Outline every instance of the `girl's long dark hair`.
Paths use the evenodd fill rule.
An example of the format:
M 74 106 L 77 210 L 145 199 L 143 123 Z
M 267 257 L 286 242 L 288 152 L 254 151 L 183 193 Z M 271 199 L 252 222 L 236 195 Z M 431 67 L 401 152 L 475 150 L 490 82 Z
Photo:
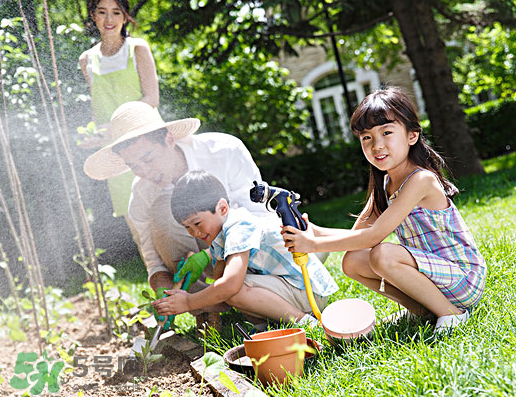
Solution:
M 96 25 L 91 16 L 95 11 L 100 0 L 88 0 L 87 5 L 88 15 L 88 19 L 86 23 L 86 28 L 88 33 L 92 36 L 98 36 L 99 32 Z M 121 36 L 125 38 L 130 36 L 130 35 L 126 28 L 129 23 L 133 24 L 133 28 L 136 23 L 129 13 L 130 8 L 128 0 L 115 0 L 117 4 L 126 18 L 127 18 L 127 22 L 123 26 L 121 30 Z
M 418 141 L 410 147 L 408 156 L 410 161 L 419 167 L 433 172 L 437 176 L 445 190 L 447 197 L 452 198 L 458 193 L 457 189 L 444 175 L 443 171 L 451 174 L 442 157 L 427 144 L 422 134 L 422 130 L 417 113 L 411 101 L 403 91 L 395 86 L 370 93 L 360 104 L 353 114 L 351 120 L 351 129 L 357 137 L 365 130 L 369 130 L 376 126 L 396 121 L 404 125 L 407 132 L 414 131 L 419 132 Z M 384 185 L 386 171 L 382 171 L 371 164 L 367 200 L 373 195 L 373 206 L 370 215 L 374 214 L 378 216 L 386 210 L 388 206 Z

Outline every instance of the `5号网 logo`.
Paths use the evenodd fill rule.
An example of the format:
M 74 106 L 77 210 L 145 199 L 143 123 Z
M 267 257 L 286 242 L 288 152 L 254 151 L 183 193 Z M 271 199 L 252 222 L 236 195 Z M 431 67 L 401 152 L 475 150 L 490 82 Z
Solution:
M 14 370 L 16 375 L 25 374 L 27 375 L 24 377 L 13 376 L 9 382 L 12 387 L 18 390 L 24 390 L 30 387 L 29 391 L 31 395 L 40 395 L 48 383 L 48 391 L 53 394 L 58 392 L 60 387 L 58 381 L 59 375 L 65 364 L 64 362 L 47 357 L 46 351 L 43 351 L 43 355 L 39 359 L 37 353 L 18 353 Z

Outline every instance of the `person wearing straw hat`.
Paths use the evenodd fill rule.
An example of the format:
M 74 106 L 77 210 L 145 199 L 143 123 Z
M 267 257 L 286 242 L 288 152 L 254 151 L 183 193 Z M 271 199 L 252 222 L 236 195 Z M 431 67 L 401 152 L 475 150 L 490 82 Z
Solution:
M 143 102 L 136 101 L 123 104 L 113 114 L 109 125 L 114 141 L 88 157 L 84 165 L 84 172 L 93 179 L 102 180 L 125 173 L 130 169 L 137 176 L 133 184 L 129 208 L 129 215 L 138 233 L 140 244 L 140 251 L 148 272 L 150 286 L 155 290 L 162 287 L 175 289 L 174 278 L 178 262 L 183 266 L 182 272 L 190 271 L 199 277 L 197 262 L 203 262 L 203 269 L 211 260 L 202 250 L 208 247 L 205 243 L 191 236 L 172 216 L 170 201 L 175 182 L 189 170 L 205 170 L 216 176 L 226 188 L 232 202 L 238 207 L 245 207 L 254 215 L 270 217 L 271 221 L 279 223 L 278 218 L 266 210 L 265 206 L 251 202 L 249 192 L 254 180 L 261 181 L 260 173 L 247 148 L 238 138 L 224 133 L 205 133 L 193 135 L 200 127 L 200 120 L 193 118 L 164 122 L 158 113 L 149 105 Z M 193 253 L 197 253 L 197 260 L 181 260 Z

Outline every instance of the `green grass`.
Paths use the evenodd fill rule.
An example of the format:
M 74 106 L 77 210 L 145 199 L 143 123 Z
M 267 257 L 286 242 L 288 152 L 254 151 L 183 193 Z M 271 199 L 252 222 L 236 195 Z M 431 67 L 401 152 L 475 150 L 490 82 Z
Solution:
M 457 184 L 463 193 L 455 200 L 487 263 L 488 275 L 484 297 L 475 310 L 471 320 L 448 335 L 437 338 L 433 336 L 433 327 L 428 324 L 402 324 L 376 327 L 374 334 L 369 341 L 359 342 L 345 348 L 333 348 L 327 343 L 322 329 L 308 330 L 308 335 L 323 343 L 325 347 L 317 359 L 306 367 L 305 375 L 290 386 L 267 388 L 266 393 L 273 396 L 414 396 L 422 395 L 439 396 L 516 396 L 516 254 L 516 154 L 497 159 L 492 159 L 485 163 L 488 174 L 460 179 Z M 330 301 L 354 297 L 362 298 L 374 305 L 378 319 L 399 309 L 397 305 L 347 278 L 340 269 L 341 253 L 332 253 L 325 263 L 341 288 Z M 347 213 L 357 213 L 360 208 L 361 195 L 355 195 L 308 207 L 310 218 L 326 225 L 350 226 L 351 222 Z M 221 350 L 241 342 L 238 337 L 221 340 L 216 336 L 208 339 L 210 343 Z
M 309 215 L 309 220 L 318 225 L 324 225 L 325 227 L 352 228 L 355 219 L 353 216 L 358 215 L 362 209 L 365 201 L 366 191 L 362 191 L 351 195 L 312 204 L 306 206 L 300 207 L 300 211 Z

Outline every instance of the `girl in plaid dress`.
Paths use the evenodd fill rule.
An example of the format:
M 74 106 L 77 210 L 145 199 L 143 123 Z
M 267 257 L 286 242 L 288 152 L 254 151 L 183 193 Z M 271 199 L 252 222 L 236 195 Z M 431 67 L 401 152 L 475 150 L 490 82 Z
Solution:
M 292 252 L 314 252 L 347 251 L 341 263 L 345 274 L 373 290 L 405 306 L 409 317 L 433 315 L 437 316 L 436 333 L 469 320 L 469 310 L 479 302 L 485 285 L 486 273 L 485 262 L 460 214 L 451 200 L 458 190 L 443 174 L 444 160 L 425 143 L 417 114 L 409 98 L 396 87 L 374 92 L 364 99 L 352 116 L 351 129 L 360 140 L 363 152 L 370 164 L 370 178 L 367 202 L 351 230 L 325 228 L 310 224 L 306 233 L 287 225 L 282 231 L 286 246 Z M 382 242 L 393 230 L 401 244 Z

